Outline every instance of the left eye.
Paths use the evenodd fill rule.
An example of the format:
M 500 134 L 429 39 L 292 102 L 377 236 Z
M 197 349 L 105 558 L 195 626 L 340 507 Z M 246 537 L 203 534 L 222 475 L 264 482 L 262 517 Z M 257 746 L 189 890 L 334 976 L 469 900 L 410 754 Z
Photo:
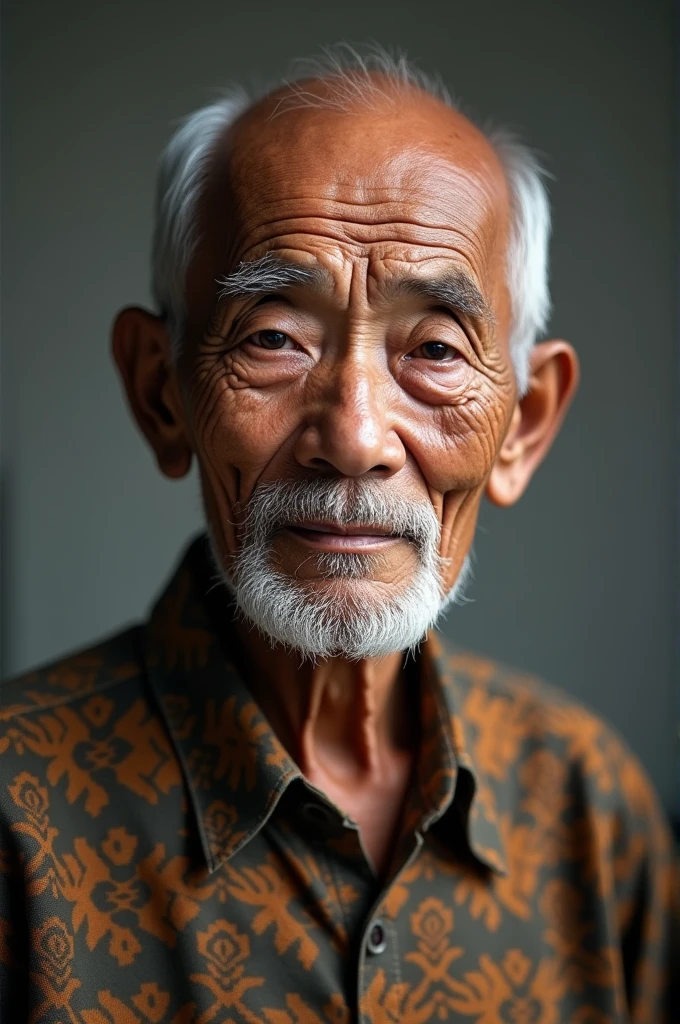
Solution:
M 457 357 L 460 354 L 454 348 L 442 342 L 436 341 L 430 341 L 424 343 L 417 349 L 412 352 L 412 356 L 417 358 L 419 357 L 434 361 L 439 361 L 450 360 Z
M 274 330 L 261 330 L 252 335 L 249 339 L 257 346 L 269 350 L 283 349 L 290 340 L 289 336 L 282 332 Z

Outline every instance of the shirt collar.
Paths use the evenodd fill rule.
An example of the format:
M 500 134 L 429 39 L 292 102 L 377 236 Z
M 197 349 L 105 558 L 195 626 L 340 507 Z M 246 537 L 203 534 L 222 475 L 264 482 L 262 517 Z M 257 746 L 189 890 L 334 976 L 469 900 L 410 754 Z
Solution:
M 498 811 L 501 798 L 498 785 L 473 758 L 474 731 L 464 712 L 474 681 L 460 669 L 465 662 L 462 653 L 438 634 L 430 633 L 423 647 L 422 689 L 428 689 L 433 694 L 443 735 L 450 743 L 458 770 L 456 793 L 442 824 L 453 816 L 460 822 L 465 840 L 471 854 L 484 865 L 501 875 L 508 873 L 505 846 L 501 832 Z
M 188 783 L 209 870 L 214 870 L 250 840 L 268 819 L 285 789 L 300 773 L 263 716 L 234 665 L 237 640 L 233 624 L 233 611 L 224 589 L 212 580 L 206 537 L 200 537 L 192 544 L 168 586 L 156 604 L 145 631 L 148 674 Z
M 208 867 L 211 872 L 246 844 L 267 821 L 290 782 L 303 777 L 260 711 L 236 667 L 240 645 L 233 624 L 233 607 L 223 586 L 216 584 L 207 539 L 199 536 L 189 548 L 169 584 L 154 607 L 145 630 L 147 672 L 185 775 Z M 421 682 L 421 748 L 416 773 L 415 800 L 410 800 L 405 822 L 406 828 L 441 820 L 443 835 L 452 814 L 462 823 L 464 838 L 473 856 L 497 873 L 505 873 L 505 858 L 493 801 L 488 799 L 489 785 L 472 762 L 466 729 L 460 714 L 462 695 L 449 654 L 437 637 L 430 635 L 420 654 Z

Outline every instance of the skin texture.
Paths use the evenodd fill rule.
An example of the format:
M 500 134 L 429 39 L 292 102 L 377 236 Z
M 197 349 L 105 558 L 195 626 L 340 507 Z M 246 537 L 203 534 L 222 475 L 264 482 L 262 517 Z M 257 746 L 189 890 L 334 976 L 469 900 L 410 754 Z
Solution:
M 133 307 L 118 315 L 113 334 L 114 352 L 134 414 L 166 476 L 182 477 L 197 457 L 206 512 L 225 565 L 239 544 L 239 507 L 262 481 L 327 477 L 378 480 L 385 489 L 432 505 L 441 524 L 447 588 L 453 584 L 472 540 L 482 495 L 502 506 L 516 502 L 553 441 L 577 384 L 579 364 L 567 342 L 547 341 L 534 347 L 530 393 L 519 402 L 508 347 L 511 307 L 504 276 L 510 201 L 502 167 L 485 138 L 464 118 L 428 96 L 415 92 L 375 109 L 359 108 L 346 113 L 323 109 L 276 110 L 282 93 L 264 100 L 235 124 L 216 155 L 201 211 L 202 243 L 187 277 L 188 328 L 184 355 L 173 365 L 164 321 Z M 335 658 L 308 665 L 243 626 L 251 687 L 266 716 L 309 779 L 359 824 L 365 849 L 379 872 L 385 869 L 418 744 L 412 690 L 404 679 L 401 654 L 354 663 Z M 217 278 L 269 253 L 323 272 L 321 283 L 291 286 L 276 296 L 218 300 Z M 396 282 L 445 277 L 471 282 L 484 300 L 487 314 L 445 308 Z M 312 545 L 324 547 L 324 540 L 283 531 L 273 543 L 280 568 L 321 588 L 327 584 L 315 568 Z M 373 583 L 376 596 L 407 581 L 417 565 L 408 541 L 383 543 L 381 567 Z M 447 345 L 445 359 L 433 359 L 431 341 Z

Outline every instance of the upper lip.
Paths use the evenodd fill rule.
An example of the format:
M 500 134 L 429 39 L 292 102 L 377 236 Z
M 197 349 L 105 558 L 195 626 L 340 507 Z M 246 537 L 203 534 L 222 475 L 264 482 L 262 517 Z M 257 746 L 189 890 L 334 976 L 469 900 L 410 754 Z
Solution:
M 394 536 L 393 531 L 388 527 L 378 525 L 342 524 L 336 522 L 318 521 L 298 521 L 288 524 L 291 526 L 318 532 L 352 536 Z

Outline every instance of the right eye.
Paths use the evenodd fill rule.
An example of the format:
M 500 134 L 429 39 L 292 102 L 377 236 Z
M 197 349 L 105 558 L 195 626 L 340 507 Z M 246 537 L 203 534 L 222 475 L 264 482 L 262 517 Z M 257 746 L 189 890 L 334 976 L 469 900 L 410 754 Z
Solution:
M 286 348 L 294 348 L 295 346 L 291 338 L 283 332 L 276 330 L 261 330 L 249 336 L 246 340 L 257 347 L 269 350 L 280 350 Z

